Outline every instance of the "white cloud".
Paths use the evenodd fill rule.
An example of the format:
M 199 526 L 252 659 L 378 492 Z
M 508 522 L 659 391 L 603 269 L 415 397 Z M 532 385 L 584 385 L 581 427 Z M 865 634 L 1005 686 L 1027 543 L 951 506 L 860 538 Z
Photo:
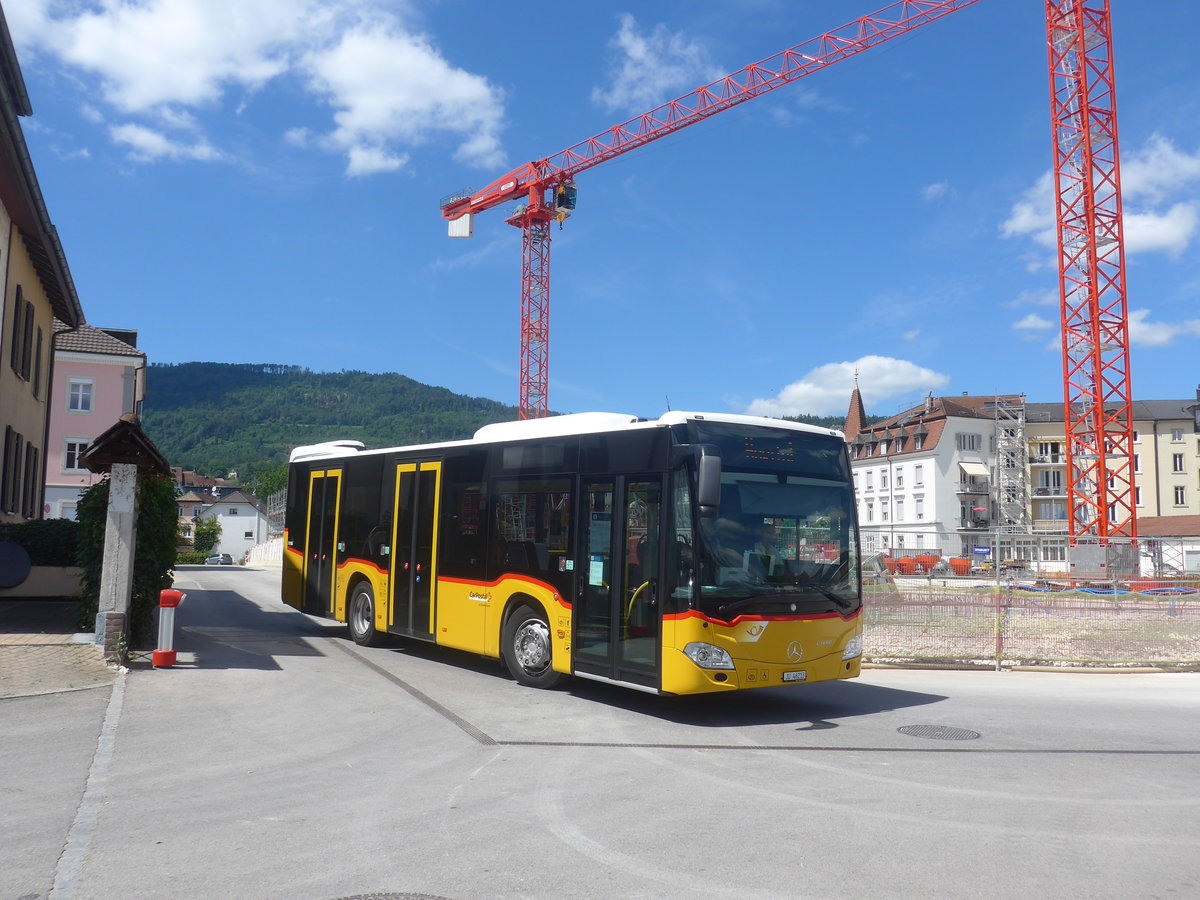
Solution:
M 466 137 L 454 155 L 463 162 L 490 167 L 503 161 L 498 138 L 502 123 L 502 93 L 481 77 L 451 66 L 424 37 L 402 32 L 393 23 L 368 25 L 345 32 L 336 44 L 310 55 L 307 60 L 313 89 L 335 108 L 336 129 L 326 137 L 329 144 L 345 151 L 350 158 L 348 174 L 394 169 L 404 164 L 404 157 L 390 149 L 394 143 L 419 144 L 435 132 L 449 132 Z
M 920 336 L 921 332 L 921 328 L 915 328 L 904 333 L 903 336 L 904 339 L 909 341 L 914 340 Z
M 1190 244 L 1200 225 L 1200 197 L 1196 196 L 1195 185 L 1200 182 L 1200 153 L 1192 155 L 1178 151 L 1168 139 L 1155 134 L 1139 149 L 1131 153 L 1122 165 L 1123 223 L 1126 253 L 1164 252 L 1177 259 Z M 1003 237 L 1029 237 L 1042 246 L 1056 249 L 1057 243 L 1053 173 L 1046 172 L 1013 203 L 1009 216 L 1000 226 Z M 1176 201 L 1168 209 L 1161 208 L 1167 198 Z
M 110 136 L 115 143 L 128 146 L 132 159 L 149 162 L 164 159 L 181 160 L 216 161 L 224 158 L 222 153 L 203 139 L 189 144 L 172 140 L 161 133 L 137 124 L 125 124 L 109 128 Z
M 406 4 L 391 0 L 117 0 L 82 4 L 26 0 L 9 19 L 24 51 L 53 54 L 66 65 L 99 79 L 95 98 L 159 138 L 122 127 L 110 130 L 115 140 L 145 148 L 143 158 L 218 159 L 224 154 L 204 151 L 197 114 L 238 115 L 246 108 L 247 97 L 274 79 L 291 78 L 333 112 L 330 128 L 291 128 L 284 138 L 293 145 L 322 147 L 346 154 L 348 175 L 397 170 L 406 164 L 408 149 L 442 133 L 460 140 L 455 156 L 465 163 L 491 167 L 502 163 L 499 136 L 503 126 L 503 93 L 484 78 L 449 64 L 427 37 L 407 29 L 399 17 Z M 83 114 L 94 122 L 102 115 L 90 101 Z M 187 133 L 187 140 L 172 137 L 162 129 Z
M 391 155 L 380 147 L 364 146 L 351 146 L 347 148 L 348 160 L 346 172 L 351 176 L 362 176 L 382 172 L 399 170 L 406 164 L 408 157 Z
M 1031 332 L 1042 331 L 1055 327 L 1053 322 L 1035 314 L 1031 313 L 1013 324 L 1013 329 L 1018 331 Z
M 1165 213 L 1132 213 L 1126 210 L 1124 217 L 1125 248 L 1127 253 L 1158 250 L 1164 251 L 1173 258 L 1178 258 L 1187 247 L 1196 231 L 1200 215 L 1197 211 L 1197 203 L 1175 203 Z
M 885 399 L 910 393 L 943 387 L 949 383 L 949 377 L 906 360 L 870 355 L 857 360 L 826 364 L 812 370 L 779 392 L 775 397 L 755 399 L 747 408 L 747 414 L 777 416 L 805 414 L 826 415 L 844 413 L 848 407 L 857 371 L 860 390 L 866 405 L 870 407 Z
M 1149 322 L 1148 318 L 1150 314 L 1150 309 L 1129 310 L 1128 319 L 1128 335 L 1131 346 L 1156 347 L 1169 345 L 1178 337 L 1186 335 L 1200 336 L 1200 319 L 1187 320 L 1179 323 Z
M 1057 290 L 1053 289 L 1022 290 L 1014 299 L 1005 304 L 1010 307 L 1017 307 L 1029 305 L 1048 306 L 1054 306 L 1059 304 L 1060 300 Z
M 101 76 L 105 101 L 125 113 L 148 112 L 167 105 L 200 106 L 216 102 L 228 84 L 255 89 L 288 68 L 288 44 L 300 35 L 304 26 L 320 9 L 314 0 L 298 4 L 292 0 L 257 0 L 253 4 L 235 0 L 108 0 L 99 7 L 42 18 L 41 29 L 30 36 L 68 63 Z
M 1051 172 L 1045 172 L 1034 185 L 1024 191 L 1013 205 L 1009 218 L 1001 226 L 1002 236 L 1007 237 L 1032 235 L 1037 242 L 1047 246 L 1054 246 L 1057 240 L 1055 228 L 1054 195 L 1054 184 Z
M 300 127 L 296 127 L 287 130 L 284 135 L 284 140 L 291 145 L 298 147 L 306 147 L 310 145 L 312 141 L 312 134 L 310 128 Z
M 1200 180 L 1200 153 L 1190 154 L 1179 151 L 1170 140 L 1158 134 L 1153 134 L 1141 149 L 1129 155 L 1121 164 L 1121 183 L 1123 196 L 1126 200 L 1144 198 L 1152 202 L 1161 202 L 1173 196 L 1179 187 Z
M 774 103 L 768 107 L 769 114 L 779 125 L 791 127 L 810 121 L 809 112 L 816 110 L 841 114 L 849 112 L 849 108 L 827 97 L 818 90 L 802 82 L 794 84 Z M 727 73 L 718 73 L 711 78 L 707 77 L 713 74 L 715 69 L 700 76 L 710 81 Z
M 617 59 L 607 85 L 592 89 L 592 101 L 610 112 L 622 111 L 632 114 L 644 112 L 697 86 L 727 74 L 711 64 L 705 46 L 681 33 L 672 33 L 661 23 L 648 33 L 639 32 L 636 20 L 629 14 L 622 14 L 619 28 L 609 45 L 617 51 Z
M 949 193 L 950 189 L 949 182 L 945 181 L 928 185 L 922 189 L 922 199 L 927 202 L 934 202 L 944 198 Z

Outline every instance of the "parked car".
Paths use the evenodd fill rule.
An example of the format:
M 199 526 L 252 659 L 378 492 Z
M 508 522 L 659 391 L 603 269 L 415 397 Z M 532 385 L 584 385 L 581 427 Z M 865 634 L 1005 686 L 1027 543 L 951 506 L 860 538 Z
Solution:
M 226 553 L 222 553 L 206 558 L 205 565 L 233 565 L 233 560 L 230 554 Z

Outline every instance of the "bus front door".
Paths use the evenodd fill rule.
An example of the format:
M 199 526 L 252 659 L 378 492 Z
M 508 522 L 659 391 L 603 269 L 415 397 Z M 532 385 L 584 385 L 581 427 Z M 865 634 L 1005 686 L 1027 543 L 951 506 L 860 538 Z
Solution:
M 432 636 L 436 553 L 437 513 L 440 489 L 441 463 L 437 462 L 399 463 L 396 470 L 395 511 L 391 549 L 390 598 L 387 631 L 411 636 L 428 638 Z
M 660 610 L 658 605 L 656 580 L 661 480 L 619 477 L 614 479 L 585 479 L 582 494 L 580 533 L 580 571 L 574 643 L 574 672 L 628 684 L 657 688 L 659 683 Z
M 301 610 L 309 615 L 326 616 L 334 614 L 335 604 L 336 546 L 340 500 L 341 469 L 313 471 L 310 476 L 304 570 L 304 593 Z

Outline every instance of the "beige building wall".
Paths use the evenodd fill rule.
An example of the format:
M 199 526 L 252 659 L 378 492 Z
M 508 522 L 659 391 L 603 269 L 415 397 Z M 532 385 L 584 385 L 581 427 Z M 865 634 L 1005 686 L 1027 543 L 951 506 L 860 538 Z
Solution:
M 4 240 L 0 247 L 4 277 L 3 304 L 0 333 L 0 422 L 3 428 L 3 478 L 7 483 L 0 483 L 0 521 L 11 522 L 40 517 L 42 474 L 45 462 L 45 434 L 52 353 L 53 311 L 20 232 L 5 213 L 2 219 Z M 28 326 L 24 322 L 30 313 L 33 319 Z
M 1135 512 L 1140 517 L 1200 515 L 1200 435 L 1194 434 L 1194 420 L 1186 418 L 1134 421 L 1134 456 Z M 1056 502 L 1066 506 L 1065 432 L 1063 422 L 1027 422 L 1025 431 L 1028 448 L 1028 468 L 1032 519 L 1035 530 L 1048 531 L 1067 528 L 1065 518 L 1060 521 L 1046 513 L 1057 511 Z M 1042 452 L 1058 446 L 1057 454 Z
M 1154 422 L 1138 422 L 1134 425 L 1137 432 L 1134 448 L 1140 469 L 1135 475 L 1135 484 L 1139 487 L 1143 505 L 1137 512 L 1152 516 L 1175 516 L 1200 514 L 1200 435 L 1194 434 L 1194 422 L 1189 419 L 1170 419 Z

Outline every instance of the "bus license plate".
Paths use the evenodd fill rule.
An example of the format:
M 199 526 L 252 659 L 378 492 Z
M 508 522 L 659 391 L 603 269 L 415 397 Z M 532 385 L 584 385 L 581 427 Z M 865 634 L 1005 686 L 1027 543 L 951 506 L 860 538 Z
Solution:
M 804 682 L 807 678 L 807 671 L 790 671 L 783 673 L 782 678 L 783 682 Z

